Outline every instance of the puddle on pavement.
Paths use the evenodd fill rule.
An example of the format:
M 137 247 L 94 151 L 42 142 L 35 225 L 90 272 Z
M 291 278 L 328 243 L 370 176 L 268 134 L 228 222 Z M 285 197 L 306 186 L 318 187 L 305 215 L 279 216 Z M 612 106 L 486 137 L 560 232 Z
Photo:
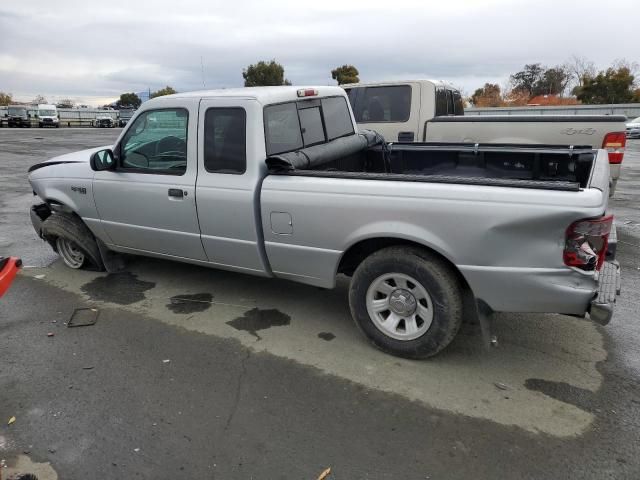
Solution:
M 93 300 L 106 301 L 122 305 L 129 305 L 145 299 L 145 292 L 156 286 L 156 283 L 139 280 L 136 275 L 130 272 L 122 272 L 96 278 L 82 286 L 81 290 Z
M 26 455 L 19 455 L 14 459 L 8 459 L 6 462 L 6 468 L 3 468 L 1 473 L 0 478 L 7 479 L 17 478 L 44 480 L 58 480 L 58 476 L 54 469 L 51 466 L 49 462 L 39 463 L 33 461 Z
M 177 295 L 170 298 L 170 302 L 165 306 L 174 313 L 181 314 L 187 314 L 201 312 L 206 310 L 211 307 L 211 303 L 213 299 L 213 295 L 209 293 L 199 293 L 195 294 L 189 294 Z
M 254 308 L 244 313 L 243 317 L 239 317 L 226 323 L 237 330 L 247 331 L 259 340 L 262 338 L 256 332 L 278 326 L 285 326 L 289 325 L 291 320 L 290 316 L 283 313 L 276 309 L 262 309 Z
M 322 332 L 317 334 L 318 337 L 326 341 L 330 341 L 332 340 L 336 337 L 333 333 L 329 332 Z

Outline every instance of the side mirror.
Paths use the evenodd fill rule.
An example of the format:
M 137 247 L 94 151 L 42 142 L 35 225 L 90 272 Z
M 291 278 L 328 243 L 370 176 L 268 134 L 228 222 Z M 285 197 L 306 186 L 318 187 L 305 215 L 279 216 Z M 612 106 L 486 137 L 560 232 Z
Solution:
M 111 149 L 104 149 L 106 150 L 101 150 L 92 154 L 90 160 L 90 165 L 93 171 L 98 171 L 111 170 L 115 169 L 115 165 L 116 165 L 113 152 Z

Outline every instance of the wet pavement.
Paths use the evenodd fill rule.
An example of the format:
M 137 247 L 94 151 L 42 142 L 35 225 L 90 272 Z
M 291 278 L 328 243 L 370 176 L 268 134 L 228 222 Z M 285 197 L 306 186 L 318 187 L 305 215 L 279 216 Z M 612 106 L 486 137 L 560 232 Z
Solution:
M 497 315 L 495 328 L 500 340 L 499 348 L 487 353 L 482 346 L 477 325 L 466 325 L 448 350 L 430 361 L 416 362 L 389 357 L 372 348 L 361 336 L 349 316 L 345 280 L 333 291 L 140 257 L 130 260 L 128 272 L 114 275 L 67 269 L 34 234 L 27 215 L 31 197 L 25 173 L 28 166 L 56 154 L 111 143 L 117 130 L 66 129 L 62 130 L 0 130 L 0 255 L 18 253 L 28 265 L 0 305 L 0 457 L 12 461 L 48 463 L 58 478 L 253 478 L 314 479 L 329 465 L 334 479 L 640 478 L 640 213 L 640 142 L 630 142 L 612 209 L 618 217 L 619 259 L 623 267 L 623 289 L 612 324 L 603 329 L 581 319 L 555 315 Z M 99 308 L 97 324 L 68 330 L 64 325 L 76 307 Z M 4 420 L 16 415 L 16 422 L 8 426 Z M 45 472 L 40 480 L 56 476 Z

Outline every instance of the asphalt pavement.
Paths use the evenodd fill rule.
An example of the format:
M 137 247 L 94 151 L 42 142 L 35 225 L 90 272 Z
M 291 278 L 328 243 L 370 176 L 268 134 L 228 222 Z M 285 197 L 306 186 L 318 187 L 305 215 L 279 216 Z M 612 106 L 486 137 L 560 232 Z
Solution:
M 612 323 L 603 329 L 585 320 L 559 315 L 497 315 L 495 327 L 500 347 L 491 351 L 484 350 L 477 325 L 465 324 L 459 336 L 439 357 L 426 361 L 408 361 L 391 357 L 372 348 L 356 329 L 348 312 L 346 280 L 333 291 L 141 257 L 130 259 L 127 272 L 114 274 L 69 270 L 34 233 L 27 214 L 33 198 L 25 177 L 28 166 L 58 154 L 113 143 L 119 129 L 8 130 L 0 129 L 0 255 L 21 255 L 26 266 L 0 305 L 0 456 L 15 470 L 38 472 L 40 480 L 100 478 L 316 479 L 325 468 L 332 467 L 331 479 L 457 479 L 640 478 L 640 211 L 640 141 L 629 141 L 622 176 L 610 208 L 617 216 L 619 240 L 618 257 L 623 267 L 623 288 Z M 65 325 L 77 307 L 99 310 L 97 324 L 69 329 Z

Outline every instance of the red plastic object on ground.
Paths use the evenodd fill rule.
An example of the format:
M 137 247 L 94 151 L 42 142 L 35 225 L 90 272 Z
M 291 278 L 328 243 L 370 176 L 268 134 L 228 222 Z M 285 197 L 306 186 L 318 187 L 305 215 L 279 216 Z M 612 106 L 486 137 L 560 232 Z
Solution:
M 22 262 L 19 258 L 15 257 L 11 257 L 5 258 L 0 257 L 0 297 L 2 297 L 9 287 L 17 273 L 17 271 L 22 267 Z

